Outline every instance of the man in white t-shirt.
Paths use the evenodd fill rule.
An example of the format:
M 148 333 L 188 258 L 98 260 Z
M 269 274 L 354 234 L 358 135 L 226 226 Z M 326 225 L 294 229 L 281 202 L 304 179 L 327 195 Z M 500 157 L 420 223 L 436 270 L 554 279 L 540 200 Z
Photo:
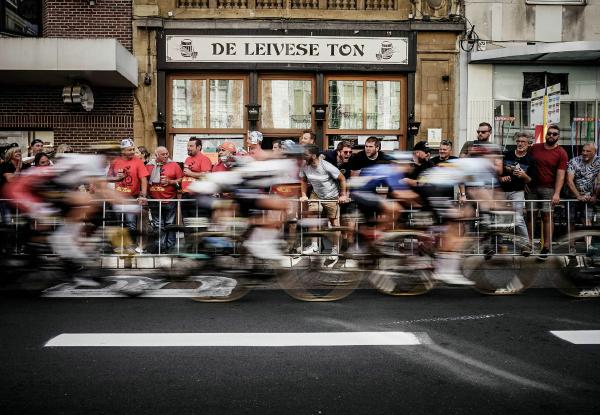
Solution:
M 344 176 L 335 166 L 319 157 L 320 153 L 318 146 L 307 146 L 305 153 L 305 165 L 300 169 L 301 187 L 301 201 L 305 201 L 309 200 L 309 212 L 318 212 L 322 209 L 323 214 L 328 218 L 331 226 L 335 226 L 338 214 L 338 203 L 347 203 L 349 200 L 346 185 L 346 181 Z M 318 252 L 318 247 L 316 242 L 315 242 L 303 253 L 314 253 Z M 309 198 L 307 195 L 308 185 L 312 185 L 312 191 Z M 337 255 L 337 247 L 334 246 L 332 250 L 332 256 Z

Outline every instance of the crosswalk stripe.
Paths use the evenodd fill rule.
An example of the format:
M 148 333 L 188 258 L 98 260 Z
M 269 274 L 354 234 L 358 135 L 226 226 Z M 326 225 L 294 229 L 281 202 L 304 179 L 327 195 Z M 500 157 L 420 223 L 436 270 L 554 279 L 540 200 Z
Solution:
M 431 343 L 427 335 L 423 333 L 389 331 L 390 332 L 322 332 L 300 333 L 64 333 L 49 340 L 43 347 L 210 347 L 286 347 L 309 346 L 404 346 Z
M 550 331 L 550 333 L 560 338 L 573 344 L 600 344 L 600 330 L 571 330 L 569 331 Z

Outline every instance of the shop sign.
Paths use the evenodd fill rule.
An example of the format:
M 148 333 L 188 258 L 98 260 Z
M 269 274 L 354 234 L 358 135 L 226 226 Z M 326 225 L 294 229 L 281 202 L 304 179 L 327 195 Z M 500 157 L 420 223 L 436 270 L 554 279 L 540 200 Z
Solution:
M 409 65 L 408 52 L 409 40 L 405 37 L 367 38 L 353 37 L 329 37 L 317 36 L 303 37 L 259 36 L 228 36 L 192 35 L 182 36 L 168 35 L 166 39 L 166 62 L 206 62 L 309 63 L 396 65 Z

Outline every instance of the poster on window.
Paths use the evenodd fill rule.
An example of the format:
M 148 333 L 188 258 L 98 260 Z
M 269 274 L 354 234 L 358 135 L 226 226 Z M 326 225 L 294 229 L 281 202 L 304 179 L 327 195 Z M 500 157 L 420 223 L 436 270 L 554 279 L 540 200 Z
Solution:
M 560 84 L 556 84 L 547 88 L 548 101 L 547 114 L 547 124 L 560 124 L 560 101 L 561 97 L 560 90 Z
M 545 89 L 540 89 L 532 92 L 530 111 L 530 127 L 534 128 L 537 125 L 543 125 L 544 121 L 544 101 Z

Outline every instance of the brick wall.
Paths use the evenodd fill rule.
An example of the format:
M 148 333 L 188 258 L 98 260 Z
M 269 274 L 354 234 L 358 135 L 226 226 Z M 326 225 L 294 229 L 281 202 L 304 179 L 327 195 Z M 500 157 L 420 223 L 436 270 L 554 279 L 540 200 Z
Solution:
M 43 37 L 83 38 L 115 38 L 127 49 L 132 52 L 132 0 L 97 0 L 95 6 L 90 6 L 88 0 L 45 0 L 43 8 Z
M 116 89 L 106 89 L 93 88 L 95 104 L 92 112 L 87 112 L 79 105 L 67 105 L 62 102 L 62 88 L 48 88 L 33 87 L 29 88 L 0 88 L 0 130 L 53 130 L 55 146 L 64 143 L 71 145 L 78 151 L 85 151 L 89 144 L 99 141 L 114 140 L 114 141 L 133 136 L 133 94 L 132 90 Z

